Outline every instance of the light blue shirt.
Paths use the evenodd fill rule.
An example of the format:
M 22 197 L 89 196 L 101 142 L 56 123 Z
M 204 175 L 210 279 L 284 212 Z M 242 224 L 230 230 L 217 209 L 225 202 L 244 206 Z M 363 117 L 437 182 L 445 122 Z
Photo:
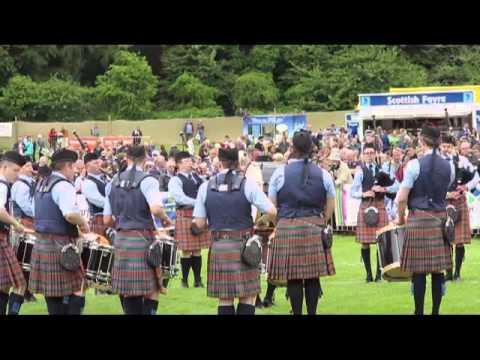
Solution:
M 59 208 L 64 216 L 70 213 L 78 213 L 80 212 L 76 204 L 76 193 L 74 185 L 62 174 L 55 171 L 51 174 L 68 180 L 68 182 L 63 181 L 58 183 L 53 187 L 51 191 L 52 199 Z
M 168 190 L 174 199 L 177 205 L 190 206 L 195 206 L 196 199 L 190 197 L 185 194 L 183 190 L 183 184 L 181 180 L 178 176 L 175 176 L 170 179 L 168 186 Z M 187 177 L 193 173 L 184 173 L 179 173 Z M 195 181 L 195 179 L 192 174 L 192 180 Z
M 34 217 L 34 198 L 30 196 L 30 188 L 26 184 L 21 181 L 16 181 L 13 185 L 11 189 L 11 199 L 16 202 L 16 203 L 26 215 L 30 217 Z M 19 178 L 25 180 L 30 184 L 32 184 L 33 180 L 32 178 L 24 175 L 20 175 Z
M 82 192 L 89 203 L 91 203 L 96 206 L 100 208 L 104 208 L 105 198 L 99 191 L 96 184 L 91 180 L 86 177 L 83 181 Z M 102 178 L 102 174 L 87 174 L 102 182 L 105 182 Z
M 4 208 L 8 213 L 9 209 L 6 208 L 7 202 L 8 188 L 5 184 L 1 183 L 0 184 L 0 206 Z M 0 179 L 7 182 L 6 178 L 4 176 L 0 176 Z
M 278 192 L 280 191 L 284 184 L 285 180 L 285 166 L 281 166 L 274 171 L 270 179 L 269 186 L 268 195 L 270 199 L 276 200 Z M 334 182 L 332 176 L 325 170 L 321 168 L 323 176 L 323 183 L 327 193 L 327 198 L 335 198 L 336 192 Z M 302 159 L 292 159 L 287 162 L 289 163 L 301 161 L 305 161 Z
M 420 163 L 418 159 L 413 159 L 408 162 L 404 173 L 404 177 L 400 187 L 408 189 L 412 189 L 416 180 L 418 179 L 420 172 Z M 454 183 L 455 177 L 455 170 L 452 162 L 450 162 L 451 171 L 450 178 L 450 184 Z M 423 155 L 427 155 L 432 153 L 431 149 Z
M 140 184 L 140 189 L 146 200 L 149 206 L 158 205 L 162 205 L 162 198 L 161 194 L 159 190 L 160 185 L 158 180 L 154 176 L 149 176 L 143 180 Z M 112 216 L 111 203 L 110 205 L 109 195 L 111 191 L 112 183 L 113 182 L 109 182 L 106 187 L 106 193 L 104 207 L 103 215 L 108 216 Z M 136 166 L 138 171 L 142 171 L 141 167 Z M 130 170 L 133 167 L 129 166 L 126 171 Z
M 269 200 L 265 194 L 260 188 L 256 182 L 250 179 L 245 180 L 244 192 L 245 196 L 250 203 L 258 208 L 262 213 L 266 213 L 272 209 L 273 205 Z M 205 182 L 200 186 L 193 213 L 193 217 L 198 218 L 207 218 L 207 213 L 206 206 L 205 206 L 207 195 L 208 182 Z M 228 170 L 224 170 L 219 173 L 227 173 Z

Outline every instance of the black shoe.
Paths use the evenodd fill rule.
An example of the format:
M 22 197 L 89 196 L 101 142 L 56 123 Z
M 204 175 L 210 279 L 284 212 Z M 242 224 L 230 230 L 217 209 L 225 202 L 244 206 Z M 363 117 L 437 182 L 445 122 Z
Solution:
M 263 301 L 263 307 L 268 308 L 273 306 L 274 304 L 273 300 L 268 298 L 265 298 Z
M 444 278 L 446 282 L 447 281 L 451 281 L 453 280 L 452 273 L 453 272 L 448 271 L 447 272 Z
M 367 283 L 372 282 L 373 282 L 373 278 L 372 275 L 367 275 L 366 280 Z
M 383 281 L 382 280 L 381 273 L 377 273 L 374 281 L 377 282 Z
M 196 282 L 195 281 L 194 287 L 197 288 L 204 288 L 204 284 L 200 281 Z M 188 288 L 188 285 L 187 286 Z
M 37 300 L 35 296 L 29 291 L 27 290 L 24 295 L 25 302 L 37 302 Z
M 255 306 L 257 308 L 261 308 L 259 309 L 263 308 L 263 304 L 259 296 L 258 295 L 256 299 Z
M 181 282 L 181 287 L 184 288 L 189 288 L 188 281 L 189 280 L 182 279 Z
M 455 273 L 453 277 L 453 281 L 459 281 L 461 279 L 460 274 L 456 273 Z

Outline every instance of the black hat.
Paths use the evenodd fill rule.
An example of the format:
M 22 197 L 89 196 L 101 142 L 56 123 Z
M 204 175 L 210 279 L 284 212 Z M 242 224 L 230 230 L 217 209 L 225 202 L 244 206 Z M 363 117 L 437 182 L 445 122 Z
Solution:
M 185 159 L 191 158 L 191 156 L 189 152 L 183 151 L 179 151 L 174 154 L 175 162 L 178 163 Z
M 422 128 L 421 135 L 425 137 L 427 137 L 433 140 L 437 140 L 440 138 L 440 134 L 441 134 L 439 129 L 428 125 L 424 125 Z
M 4 153 L 1 158 L 2 161 L 8 161 L 14 163 L 19 166 L 23 166 L 26 162 L 25 157 L 15 151 L 8 151 Z
M 142 145 L 136 145 L 134 146 L 130 146 L 127 151 L 127 156 L 134 159 L 143 158 L 147 155 L 146 154 L 145 147 Z
M 51 159 L 53 163 L 64 162 L 74 162 L 78 160 L 78 156 L 77 153 L 71 150 L 65 149 L 60 149 L 53 153 Z
M 310 153 L 312 149 L 313 145 L 313 144 L 310 133 L 304 130 L 300 130 L 295 133 L 292 139 L 292 142 L 295 149 L 300 152 L 306 154 Z
M 96 154 L 98 153 L 86 153 L 83 159 L 85 166 L 88 162 L 96 160 L 100 157 Z
M 219 160 L 222 161 L 235 161 L 233 162 L 239 161 L 238 150 L 239 149 L 233 148 L 220 148 L 218 154 Z
M 456 141 L 454 137 L 446 134 L 442 136 L 441 143 L 454 145 L 454 146 L 456 145 Z

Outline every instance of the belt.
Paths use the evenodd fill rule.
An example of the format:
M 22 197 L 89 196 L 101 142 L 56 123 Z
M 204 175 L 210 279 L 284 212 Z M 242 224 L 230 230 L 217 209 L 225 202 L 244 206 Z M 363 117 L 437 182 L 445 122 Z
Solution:
M 178 206 L 177 205 L 176 210 L 192 210 L 195 208 L 191 206 Z
M 252 236 L 253 230 L 251 229 L 240 230 L 226 229 L 221 229 L 223 230 L 218 230 L 212 231 L 210 232 L 211 236 L 210 235 L 211 240 L 215 242 L 218 241 L 223 240 L 231 236 L 236 236 L 234 235 L 241 237 L 241 239 L 246 239 Z

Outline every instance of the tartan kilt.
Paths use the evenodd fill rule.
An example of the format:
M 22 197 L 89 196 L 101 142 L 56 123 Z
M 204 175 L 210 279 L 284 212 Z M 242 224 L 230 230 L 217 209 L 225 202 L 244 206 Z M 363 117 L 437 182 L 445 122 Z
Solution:
M 68 236 L 57 235 L 40 233 L 36 233 L 36 238 L 31 257 L 31 270 L 29 282 L 29 288 L 32 293 L 38 293 L 42 294 L 46 297 L 61 297 L 69 295 L 81 290 L 83 279 L 84 281 L 84 270 L 82 264 L 80 270 L 72 272 L 64 269 L 60 264 L 61 254 L 61 248 L 66 245 L 72 243 L 76 243 L 76 239 Z
M 97 214 L 90 217 L 89 225 L 91 232 L 92 232 L 99 235 L 105 236 L 105 231 L 107 227 L 104 225 L 103 220 L 103 214 Z
M 1 232 L 0 235 L 0 289 L 19 288 L 26 287 L 26 282 L 24 276 L 23 271 L 18 261 L 14 250 L 10 244 L 8 240 L 8 234 Z
M 363 244 L 373 244 L 377 242 L 376 237 L 376 231 L 384 226 L 388 225 L 388 215 L 386 211 L 384 199 L 375 199 L 372 203 L 368 200 L 362 200 L 359 209 L 357 217 L 356 236 L 356 242 Z M 366 225 L 364 218 L 364 210 L 371 206 L 373 206 L 377 208 L 379 212 L 379 221 L 377 226 L 371 227 Z
M 154 231 L 142 230 L 118 230 L 114 242 L 114 262 L 112 270 L 112 288 L 113 292 L 126 296 L 143 296 L 158 291 L 162 288 L 162 272 L 160 268 L 153 268 L 149 266 L 146 260 L 146 256 L 148 248 L 155 239 L 155 235 Z
M 191 233 L 191 228 L 193 217 L 193 209 L 179 209 L 176 211 L 175 232 L 175 238 L 178 242 L 178 249 L 182 251 L 197 251 L 210 246 L 210 239 L 209 232 L 205 231 L 197 237 Z
M 335 275 L 335 269 L 332 256 L 331 249 L 325 250 L 322 241 L 321 236 L 324 223 L 324 219 L 316 216 L 291 219 L 280 219 L 276 228 L 276 233 L 270 248 L 270 257 L 267 265 L 268 273 L 268 280 L 273 282 L 300 279 L 307 279 L 318 278 L 324 276 Z
M 212 243 L 209 250 L 208 261 L 207 296 L 217 298 L 228 298 L 251 297 L 255 296 L 260 293 L 260 268 L 251 268 L 244 264 L 241 259 L 241 250 L 243 241 L 251 236 L 252 230 L 245 230 L 243 231 L 221 232 L 212 232 Z
M 459 212 L 460 218 L 459 222 L 455 226 L 455 238 L 454 245 L 470 244 L 472 235 L 471 232 L 469 213 L 466 197 L 467 196 L 463 195 L 457 200 L 451 199 L 447 201 L 449 205 L 453 205 L 457 210 Z
M 450 245 L 446 244 L 443 238 L 442 229 L 438 221 L 430 216 L 431 215 L 441 219 L 445 218 L 446 213 L 439 213 L 415 211 L 409 213 L 406 225 L 405 241 L 403 247 L 401 257 L 401 267 L 402 271 L 414 273 L 429 273 L 440 272 L 444 270 L 452 268 L 452 262 Z

